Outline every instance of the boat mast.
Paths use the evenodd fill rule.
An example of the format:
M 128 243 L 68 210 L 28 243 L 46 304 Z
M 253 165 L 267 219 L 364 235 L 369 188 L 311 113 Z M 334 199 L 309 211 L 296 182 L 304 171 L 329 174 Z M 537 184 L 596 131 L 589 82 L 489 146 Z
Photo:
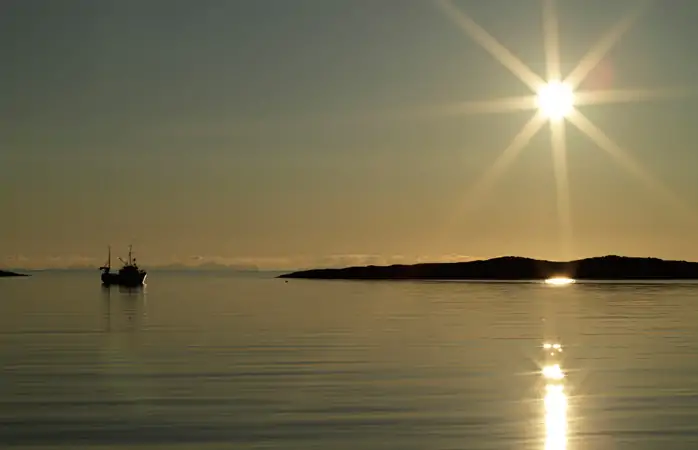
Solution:
M 129 265 L 132 265 L 132 245 L 129 245 L 128 262 Z
M 100 267 L 100 270 L 108 272 L 110 272 L 111 264 L 111 248 L 112 247 L 108 246 L 108 257 L 106 265 L 102 265 L 104 266 Z

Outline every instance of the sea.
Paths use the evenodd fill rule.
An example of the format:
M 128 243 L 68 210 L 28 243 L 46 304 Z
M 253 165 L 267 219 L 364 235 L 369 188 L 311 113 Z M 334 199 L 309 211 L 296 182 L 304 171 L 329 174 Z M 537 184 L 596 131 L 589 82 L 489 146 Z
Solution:
M 424 282 L 283 280 L 268 274 L 151 272 L 143 290 L 104 289 L 96 272 L 36 272 L 32 277 L 0 279 L 0 448 L 45 449 L 229 449 L 426 450 L 485 449 L 674 450 L 698 448 L 698 283 L 579 283 L 563 286 L 529 283 Z

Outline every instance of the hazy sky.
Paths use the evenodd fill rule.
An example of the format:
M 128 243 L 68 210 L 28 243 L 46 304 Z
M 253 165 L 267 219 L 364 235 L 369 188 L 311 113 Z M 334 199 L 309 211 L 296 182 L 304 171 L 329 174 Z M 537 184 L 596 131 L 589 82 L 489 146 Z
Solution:
M 0 6 L 0 266 L 36 266 L 101 261 L 108 243 L 120 249 L 133 242 L 144 265 L 212 260 L 258 263 L 264 267 L 363 262 L 361 255 L 373 255 L 372 262 L 512 254 L 555 259 L 562 257 L 548 128 L 544 129 L 477 207 L 467 209 L 467 192 L 532 114 L 437 115 L 437 108 L 464 102 L 528 94 L 527 88 L 452 22 L 431 0 L 372 0 L 4 0 Z M 698 221 L 660 197 L 570 126 L 568 136 L 574 257 L 621 254 L 698 260 Z M 698 96 L 679 99 L 580 108 L 590 119 L 698 212 Z M 686 0 L 658 1 L 606 56 L 585 84 L 586 88 L 698 87 L 697 2 Z M 540 0 L 470 0 L 454 2 L 535 70 L 545 72 Z M 637 4 L 637 0 L 561 0 L 559 9 L 563 68 L 568 72 L 603 34 Z

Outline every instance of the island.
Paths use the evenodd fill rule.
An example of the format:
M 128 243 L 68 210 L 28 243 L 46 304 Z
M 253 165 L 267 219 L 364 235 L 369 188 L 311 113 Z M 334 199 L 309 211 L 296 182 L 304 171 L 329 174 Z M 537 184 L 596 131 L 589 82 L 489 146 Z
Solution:
M 425 263 L 410 265 L 372 266 L 305 270 L 280 275 L 278 278 L 363 280 L 415 280 L 534 281 L 560 277 L 565 277 L 580 280 L 698 280 L 698 262 L 693 262 L 610 255 L 570 261 L 551 261 L 509 256 L 483 260 L 449 263 Z
M 0 270 L 0 277 L 25 277 L 30 275 L 16 273 L 14 272 Z

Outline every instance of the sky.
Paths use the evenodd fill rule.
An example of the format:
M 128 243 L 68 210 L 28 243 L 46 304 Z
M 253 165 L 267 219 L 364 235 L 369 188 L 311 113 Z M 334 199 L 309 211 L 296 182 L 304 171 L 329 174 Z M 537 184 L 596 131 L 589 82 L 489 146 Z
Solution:
M 531 94 L 526 86 L 453 22 L 432 0 L 101 0 L 4 0 L 0 8 L 0 267 L 51 267 L 100 264 L 110 244 L 119 255 L 132 243 L 143 265 L 220 263 L 286 268 L 396 262 L 445 261 L 515 255 L 558 260 L 610 254 L 698 260 L 697 95 L 619 104 L 580 106 L 579 110 L 688 206 L 688 213 L 658 194 L 652 183 L 635 176 L 572 126 L 566 133 L 572 232 L 563 244 L 556 200 L 557 193 L 548 127 L 539 132 L 504 175 L 472 203 L 472 188 L 531 116 L 531 111 L 496 114 L 442 113 L 460 103 Z M 588 89 L 686 88 L 698 91 L 697 3 L 687 0 L 654 3 L 607 54 L 582 85 Z M 455 4 L 540 75 L 545 73 L 541 0 L 455 0 Z M 559 0 L 558 8 L 562 70 L 568 73 L 606 31 L 637 6 L 638 0 Z

